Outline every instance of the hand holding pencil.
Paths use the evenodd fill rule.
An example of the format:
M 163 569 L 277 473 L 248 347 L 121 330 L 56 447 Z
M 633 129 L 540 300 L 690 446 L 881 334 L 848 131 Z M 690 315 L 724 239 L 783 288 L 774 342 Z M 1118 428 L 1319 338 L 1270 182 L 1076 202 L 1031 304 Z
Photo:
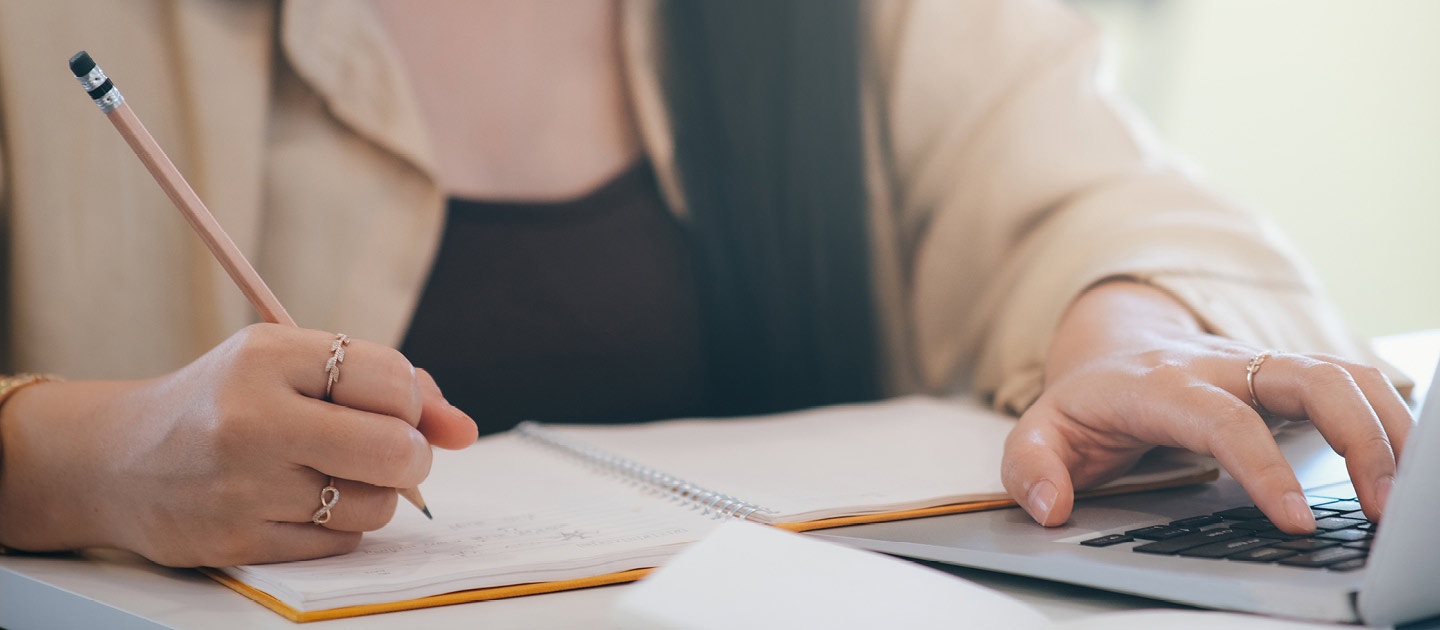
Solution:
M 466 415 L 445 402 L 433 380 L 391 348 L 324 332 L 300 329 L 224 231 L 89 55 L 81 51 L 70 60 L 71 70 L 267 323 L 246 328 L 186 368 L 143 387 L 131 400 L 147 400 L 156 408 L 140 411 L 146 426 L 133 428 L 136 435 L 154 431 L 156 439 L 121 460 L 156 479 L 171 481 L 166 493 L 185 497 L 170 520 L 181 521 L 203 511 L 213 527 L 231 530 L 262 515 L 270 530 L 290 532 L 291 542 L 270 541 L 265 533 L 224 544 L 225 553 L 205 555 L 139 551 L 164 564 L 206 564 L 267 561 L 336 553 L 358 542 L 358 532 L 374 530 L 388 521 L 395 507 L 395 488 L 429 516 L 415 485 L 429 472 L 429 444 L 458 449 L 474 441 L 475 427 Z M 195 535 L 187 528 L 169 534 L 182 538 Z

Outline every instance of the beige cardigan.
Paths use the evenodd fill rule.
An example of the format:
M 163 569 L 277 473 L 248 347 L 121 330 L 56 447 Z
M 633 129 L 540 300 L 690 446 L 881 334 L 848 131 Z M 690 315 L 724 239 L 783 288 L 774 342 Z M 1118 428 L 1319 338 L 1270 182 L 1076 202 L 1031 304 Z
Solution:
M 396 57 L 367 3 L 354 0 L 125 0 L 0 0 L 1 246 L 5 246 L 1 371 L 48 371 L 75 377 L 134 377 L 176 370 L 256 316 L 67 71 L 64 62 L 75 50 L 89 49 L 300 324 L 398 345 L 406 328 L 442 230 L 443 204 L 426 129 Z M 863 102 L 875 283 L 886 348 L 886 384 L 891 393 L 975 388 L 1015 412 L 1038 396 L 1051 332 L 1071 299 L 1096 280 L 1119 275 L 1144 279 L 1180 297 L 1213 330 L 1267 347 L 1361 356 L 1309 275 L 1263 221 L 1195 184 L 1140 127 L 1095 75 L 1101 39 L 1095 28 L 1058 3 L 1039 0 L 878 0 L 868 3 Z M 633 109 L 669 204 L 685 216 L 657 75 L 651 0 L 624 1 L 622 36 Z

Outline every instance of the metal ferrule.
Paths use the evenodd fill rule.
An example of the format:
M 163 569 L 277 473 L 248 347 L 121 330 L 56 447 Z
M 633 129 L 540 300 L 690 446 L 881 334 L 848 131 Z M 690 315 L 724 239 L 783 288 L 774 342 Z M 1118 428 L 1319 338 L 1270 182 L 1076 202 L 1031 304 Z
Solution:
M 89 92 L 103 85 L 108 78 L 97 64 L 87 75 L 77 78 L 85 91 Z
M 116 109 L 124 103 L 124 98 L 118 88 L 113 87 L 99 98 L 93 100 L 103 113 L 108 114 Z

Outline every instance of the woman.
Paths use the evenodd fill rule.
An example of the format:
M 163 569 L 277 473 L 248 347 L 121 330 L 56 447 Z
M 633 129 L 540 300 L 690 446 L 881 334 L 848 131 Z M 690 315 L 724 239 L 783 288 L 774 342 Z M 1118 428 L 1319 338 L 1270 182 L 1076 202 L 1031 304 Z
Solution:
M 391 517 L 395 488 L 418 484 L 429 466 L 427 443 L 455 449 L 472 441 L 477 424 L 446 402 L 424 365 L 487 433 L 523 416 L 596 420 L 761 412 L 896 394 L 972 388 L 1020 418 L 1005 450 L 1005 487 L 1040 524 L 1065 521 L 1075 490 L 1119 474 L 1157 443 L 1215 454 L 1280 528 L 1299 533 L 1314 522 L 1261 414 L 1311 419 L 1347 459 L 1367 516 L 1379 518 L 1411 417 L 1387 380 L 1348 340 L 1312 281 L 1256 218 L 1210 195 L 1178 171 L 1092 80 L 1098 35 L 1064 8 L 1046 2 L 490 2 L 380 3 L 204 1 L 168 4 L 8 3 L 0 14 L 9 255 L 7 372 L 56 372 L 72 381 L 28 381 L 0 406 L 0 544 L 30 551 L 113 545 L 170 565 L 225 565 L 341 554 Z M 254 318 L 108 127 L 59 72 L 59 61 L 82 47 L 94 52 L 296 318 L 312 330 L 243 325 Z M 356 336 L 332 393 L 321 369 L 336 330 Z M 329 476 L 346 498 L 321 527 L 309 521 Z

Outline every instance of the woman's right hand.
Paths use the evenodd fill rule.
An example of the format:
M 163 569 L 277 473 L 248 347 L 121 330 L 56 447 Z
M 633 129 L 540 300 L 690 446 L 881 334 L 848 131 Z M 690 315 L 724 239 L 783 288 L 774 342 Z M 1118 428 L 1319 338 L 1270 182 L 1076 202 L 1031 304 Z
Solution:
M 469 445 L 477 437 L 474 422 L 445 401 L 434 381 L 393 349 L 359 340 L 350 343 L 329 403 L 324 400 L 332 334 L 260 323 L 246 328 L 183 369 L 160 378 L 143 381 L 46 383 L 17 392 L 0 410 L 0 544 L 18 549 L 40 551 L 102 546 L 132 550 L 160 564 L 175 566 L 224 566 L 319 557 L 354 550 L 363 532 L 383 527 L 396 510 L 396 488 L 415 487 L 428 475 L 431 445 L 454 449 Z M 324 526 L 310 522 L 329 477 L 334 477 L 341 496 Z

